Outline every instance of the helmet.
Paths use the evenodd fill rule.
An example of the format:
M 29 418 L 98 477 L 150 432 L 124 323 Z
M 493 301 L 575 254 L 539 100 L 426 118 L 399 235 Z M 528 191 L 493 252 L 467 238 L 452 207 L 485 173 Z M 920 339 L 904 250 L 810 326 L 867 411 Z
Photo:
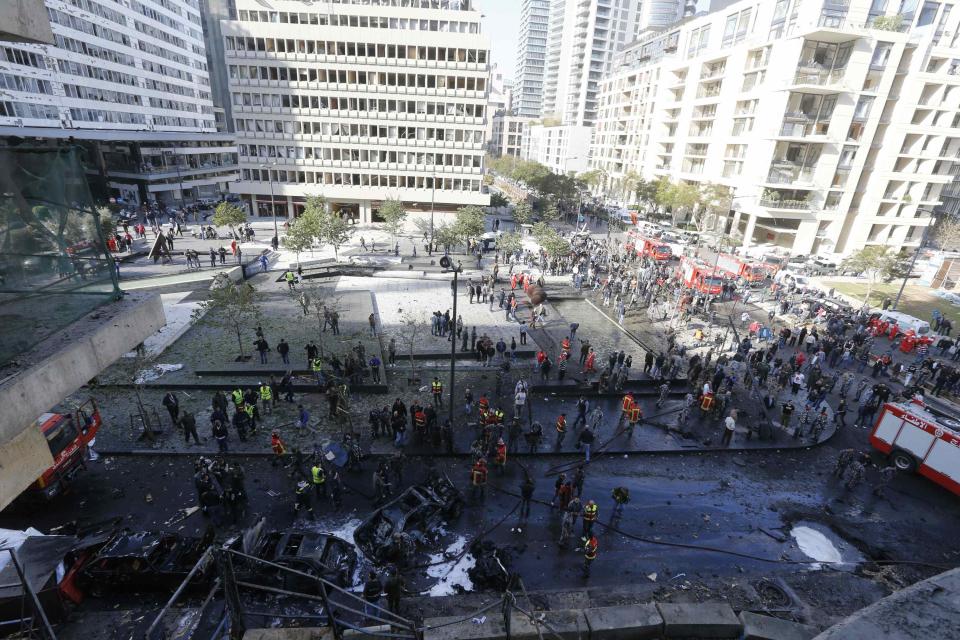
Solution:
M 594 500 L 590 499 L 592 500 L 588 500 L 588 505 L 593 505 L 595 504 Z

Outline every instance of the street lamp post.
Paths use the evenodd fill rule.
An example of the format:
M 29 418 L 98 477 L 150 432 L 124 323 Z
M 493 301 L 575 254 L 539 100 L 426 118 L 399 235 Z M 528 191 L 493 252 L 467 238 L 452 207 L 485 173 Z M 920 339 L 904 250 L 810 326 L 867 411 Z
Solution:
M 428 249 L 428 254 L 431 258 L 434 245 L 434 213 L 435 201 L 436 175 L 435 173 L 432 174 L 431 191 L 430 225 L 430 243 Z
M 935 224 L 937 212 L 929 209 L 922 209 L 918 208 L 918 212 L 923 212 L 931 214 L 931 224 L 928 224 L 925 228 L 917 248 L 912 258 L 908 269 L 905 274 L 897 295 L 892 305 L 892 310 L 897 310 L 899 302 L 903 293 L 908 280 L 912 272 L 916 262 L 924 246 L 929 233 L 930 228 Z
M 440 261 L 441 267 L 449 269 L 453 271 L 453 279 L 451 283 L 453 303 L 452 304 L 452 313 L 453 329 L 451 333 L 451 349 L 450 364 L 448 418 L 452 426 L 454 415 L 454 396 L 456 355 L 457 339 L 455 329 L 457 322 L 458 275 L 462 267 L 455 265 L 452 260 L 448 255 L 444 255 Z
M 272 167 L 276 167 L 276 163 L 272 163 L 271 165 L 261 165 L 261 168 L 267 169 L 270 188 L 270 192 L 271 198 L 270 202 L 271 206 L 271 215 L 273 219 L 274 229 L 274 238 L 277 242 L 279 241 L 278 228 L 276 219 L 275 200 L 273 183 L 272 172 Z

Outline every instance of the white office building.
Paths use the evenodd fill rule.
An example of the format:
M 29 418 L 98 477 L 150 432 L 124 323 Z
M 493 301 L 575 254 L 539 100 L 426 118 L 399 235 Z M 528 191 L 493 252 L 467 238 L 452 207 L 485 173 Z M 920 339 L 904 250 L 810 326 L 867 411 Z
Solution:
M 546 166 L 556 174 L 579 174 L 588 168 L 592 129 L 587 126 L 553 124 L 540 124 L 531 124 L 525 127 L 521 141 L 521 158 L 538 162 Z
M 871 244 L 910 248 L 918 245 L 960 158 L 960 59 L 960 11 L 953 2 L 854 0 L 848 2 L 792 0 L 742 0 L 694 18 L 633 44 L 620 56 L 614 69 L 603 81 L 592 153 L 592 167 L 605 170 L 610 190 L 631 170 L 649 181 L 662 177 L 698 184 L 715 183 L 728 186 L 734 195 L 731 214 L 716 229 L 747 245 L 768 243 L 789 249 L 795 254 L 846 253 Z
M 111 196 L 125 194 L 133 200 L 188 201 L 223 194 L 235 176 L 237 150 L 228 137 L 206 135 L 216 131 L 198 0 L 45 0 L 53 36 L 53 44 L 0 43 L 0 135 L 51 141 L 69 138 L 89 144 L 100 167 L 90 171 L 106 173 Z
M 547 48 L 547 39 L 550 11 L 550 0 L 522 0 L 515 80 L 515 102 L 513 110 L 516 115 L 524 117 L 539 117 L 542 109 L 544 72 Z
M 480 31 L 480 15 L 470 0 L 333 0 L 308 4 L 293 0 L 272 0 L 268 7 L 258 0 L 236 0 L 237 19 L 221 23 L 232 101 L 232 112 L 240 152 L 241 180 L 231 189 L 247 198 L 258 215 L 271 215 L 271 201 L 277 215 L 296 216 L 308 195 L 324 195 L 336 209 L 364 222 L 377 221 L 379 204 L 387 198 L 401 199 L 409 208 L 455 209 L 464 205 L 490 203 L 482 180 L 489 86 L 489 41 Z
M 528 128 L 535 119 L 512 115 L 506 112 L 502 112 L 495 115 L 492 119 L 492 135 L 489 147 L 490 154 L 495 157 L 506 156 L 521 157 L 524 137 Z

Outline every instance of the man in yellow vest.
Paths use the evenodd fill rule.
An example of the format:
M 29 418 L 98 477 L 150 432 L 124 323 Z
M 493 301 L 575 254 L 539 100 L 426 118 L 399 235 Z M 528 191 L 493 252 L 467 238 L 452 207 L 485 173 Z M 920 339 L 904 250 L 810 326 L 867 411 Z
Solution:
M 284 274 L 284 278 L 290 290 L 295 290 L 296 276 L 293 270 L 288 269 Z
M 442 406 L 442 399 L 443 385 L 439 378 L 435 376 L 431 384 L 432 393 L 433 397 L 433 404 L 438 407 Z
M 257 430 L 257 421 L 256 408 L 253 403 L 243 405 L 243 409 L 247 415 L 249 419 L 249 423 L 251 427 L 251 434 L 256 436 Z
M 326 498 L 326 472 L 319 460 L 311 467 L 311 476 L 316 496 Z
M 318 385 L 323 385 L 323 375 L 322 370 L 323 362 L 320 357 L 315 357 L 311 362 L 311 370 L 314 374 Z
M 272 414 L 272 405 L 273 393 L 270 385 L 265 384 L 261 381 L 259 384 L 259 393 L 264 413 L 267 414 Z
M 236 408 L 243 404 L 244 400 L 242 389 L 236 388 L 231 395 Z
M 582 520 L 583 524 L 583 532 L 582 537 L 586 540 L 593 536 L 593 525 L 596 521 L 598 517 L 598 505 L 593 500 L 589 500 L 587 504 L 583 508 Z

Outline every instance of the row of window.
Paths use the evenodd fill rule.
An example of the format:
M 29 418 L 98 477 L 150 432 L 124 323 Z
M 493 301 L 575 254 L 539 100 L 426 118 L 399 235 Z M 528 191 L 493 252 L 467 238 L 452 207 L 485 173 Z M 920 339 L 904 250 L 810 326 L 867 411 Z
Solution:
M 405 113 L 426 115 L 455 116 L 482 118 L 485 112 L 485 105 L 441 102 L 375 99 L 334 96 L 324 96 L 293 94 L 275 94 L 245 93 L 233 92 L 232 103 L 236 106 L 264 107 L 300 109 L 321 109 L 357 111 L 371 113 Z
M 64 84 L 63 87 L 66 96 L 70 98 L 100 101 L 121 104 L 143 106 L 139 96 L 132 94 L 89 86 L 69 84 Z
M 58 68 L 61 73 L 124 85 L 133 86 L 137 86 L 137 80 L 135 76 L 101 67 L 76 62 L 69 60 L 60 59 L 58 62 Z
M 52 24 L 56 24 L 125 46 L 130 46 L 130 39 L 126 34 L 121 32 L 84 19 L 79 17 L 61 12 L 57 10 L 48 8 L 48 15 Z
M 33 119 L 57 119 L 59 115 L 58 109 L 51 105 L 47 105 L 7 101 L 0 101 L 0 117 L 32 118 Z
M 131 8 L 143 15 L 163 25 L 178 31 L 183 31 L 185 27 L 181 22 L 171 18 L 162 12 L 160 12 L 136 0 L 132 0 Z M 186 29 L 191 37 L 198 40 L 203 40 L 202 32 L 192 28 L 187 27 Z M 181 15 L 178 7 L 175 13 Z M 192 15 L 188 13 L 188 16 Z
M 486 64 L 489 53 L 484 49 L 474 49 L 388 44 L 365 42 L 350 42 L 231 36 L 226 36 L 225 41 L 226 51 L 256 51 L 270 53 L 294 53 L 320 55 L 335 55 L 360 57 L 473 63 Z
M 481 168 L 482 164 L 482 154 L 457 154 L 416 151 L 379 150 L 375 149 L 318 147 L 306 146 L 287 146 L 240 144 L 239 153 L 241 157 L 271 159 L 310 160 L 374 163 L 411 164 L 441 167 L 447 166 Z
M 151 107 L 179 111 L 198 112 L 199 110 L 197 104 L 184 102 L 165 98 L 150 97 L 149 102 Z
M 479 26 L 478 22 L 397 18 L 390 18 L 383 16 L 348 15 L 344 14 L 265 11 L 241 10 L 237 13 L 241 22 L 264 22 L 286 24 L 299 24 L 322 25 L 345 27 L 374 28 L 464 33 L 479 33 Z
M 127 27 L 126 17 L 121 13 L 91 0 L 61 0 L 71 5 L 99 17 L 117 24 L 123 27 Z
M 145 79 L 145 88 L 188 97 L 210 98 L 209 92 L 197 91 L 190 87 L 161 81 L 152 79 Z
M 458 191 L 481 192 L 481 180 L 475 180 L 459 178 L 435 178 L 428 176 L 399 175 L 387 175 L 364 173 L 355 173 L 273 170 L 243 168 L 240 177 L 245 181 L 273 182 L 287 184 L 318 184 L 336 186 L 380 187 L 418 189 L 425 190 L 435 188 L 442 191 Z
M 191 73 L 186 71 L 149 60 L 144 59 L 142 62 L 142 69 L 168 77 L 187 81 L 193 83 L 199 83 L 209 87 L 209 79 L 204 76 L 195 76 Z
M 11 63 L 23 66 L 28 66 L 40 69 L 47 69 L 43 56 L 35 53 L 7 46 L 0 48 L 0 59 L 3 59 Z
M 0 89 L 25 92 L 36 94 L 49 94 L 53 92 L 49 81 L 28 77 L 11 75 L 13 74 L 0 73 Z
M 306 67 L 278 67 L 259 65 L 229 65 L 229 74 L 231 79 L 248 80 L 272 80 L 276 81 L 334 83 L 364 85 L 376 87 L 385 86 L 449 89 L 484 91 L 486 87 L 486 78 L 424 74 L 407 74 L 403 73 L 310 68 Z
M 97 45 L 72 38 L 66 37 L 59 34 L 54 34 L 55 44 L 57 48 L 72 52 L 97 58 L 103 60 L 132 68 L 134 67 L 134 58 L 129 55 L 121 53 L 114 49 L 107 48 Z
M 213 117 L 208 120 L 202 120 L 194 118 L 188 118 L 176 116 L 153 116 L 153 124 L 160 126 L 191 127 L 189 128 L 212 128 L 214 123 Z
M 139 20 L 134 20 L 135 27 L 138 31 L 155 39 L 166 43 L 181 49 L 188 49 L 186 41 L 179 37 L 171 34 L 164 30 L 155 27 Z
M 194 66 L 205 70 L 205 64 L 201 65 L 198 61 L 192 61 L 187 56 L 144 40 L 138 40 L 138 46 L 139 50 L 149 54 L 175 62 L 187 67 Z
M 270 120 L 235 118 L 237 132 L 338 136 L 346 136 L 390 140 L 427 140 L 483 144 L 484 131 L 478 130 L 450 129 L 427 127 L 384 126 L 323 121 L 295 120 Z
M 137 113 L 104 110 L 84 108 L 71 108 L 70 113 L 73 120 L 81 121 L 105 123 L 137 124 L 146 125 L 146 119 L 144 115 Z

